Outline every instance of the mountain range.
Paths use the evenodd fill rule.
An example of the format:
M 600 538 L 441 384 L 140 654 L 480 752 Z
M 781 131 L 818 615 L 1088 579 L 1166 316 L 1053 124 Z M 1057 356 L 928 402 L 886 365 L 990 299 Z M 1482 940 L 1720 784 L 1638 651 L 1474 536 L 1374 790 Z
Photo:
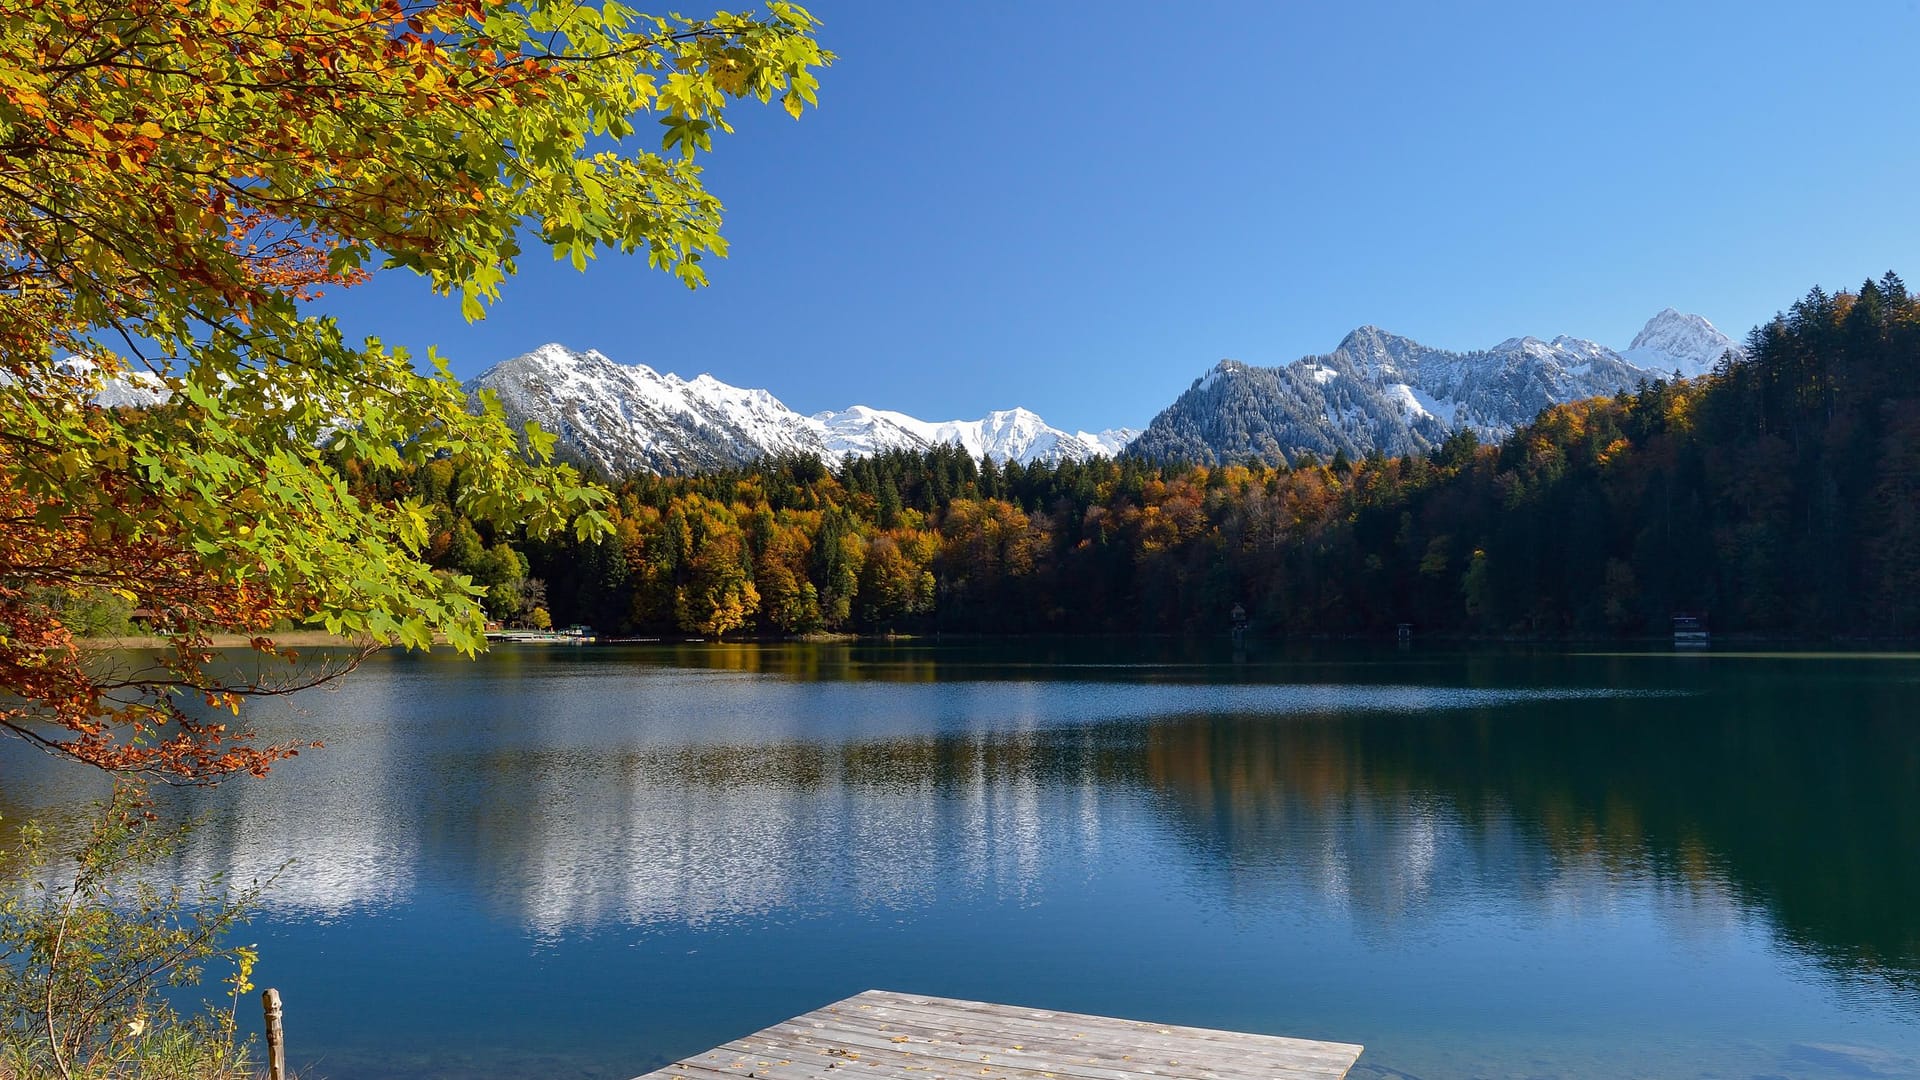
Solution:
M 704 374 L 690 380 L 640 364 L 619 364 L 596 350 L 576 351 L 555 343 L 490 367 L 468 385 L 470 390 L 492 390 L 516 425 L 530 419 L 557 436 L 560 453 L 611 477 L 643 472 L 676 474 L 740 465 L 774 454 L 809 454 L 830 460 L 956 443 L 972 455 L 1025 464 L 1116 455 L 1139 433 L 1131 429 L 1070 433 L 1046 424 L 1038 415 L 1021 408 L 993 412 L 978 420 L 925 421 L 905 414 L 859 406 L 807 416 L 788 408 L 765 389 L 741 389 Z
M 1668 309 L 1651 318 L 1624 353 L 1590 341 L 1564 336 L 1545 341 L 1532 337 L 1510 338 L 1488 349 L 1462 353 L 1433 348 L 1368 325 L 1351 332 L 1330 354 L 1306 357 L 1280 367 L 1254 367 L 1227 359 L 1214 367 L 1155 418 L 1126 451 L 1153 460 L 1210 463 L 1256 459 L 1269 463 L 1290 462 L 1308 451 L 1324 459 L 1342 452 L 1356 458 L 1376 449 L 1390 456 L 1430 451 L 1455 430 L 1469 430 L 1484 439 L 1499 439 L 1550 405 L 1617 393 L 1653 379 L 1694 376 L 1710 370 L 1724 353 L 1742 354 L 1740 348 L 1703 318 Z
M 1577 338 L 1512 338 L 1488 349 L 1464 353 L 1440 350 L 1368 325 L 1352 332 L 1330 353 L 1271 368 L 1224 360 L 1196 381 L 1141 432 L 1121 427 L 1094 433 L 1057 429 L 1023 407 L 993 412 L 978 420 L 929 421 L 863 405 L 806 415 L 789 408 L 766 390 L 737 388 L 705 373 L 690 380 L 640 364 L 620 364 L 600 352 L 550 344 L 493 366 L 468 384 L 471 391 L 492 390 L 515 423 L 531 420 L 557 436 L 561 454 L 612 478 L 639 472 L 678 474 L 746 464 L 770 454 L 804 453 L 830 460 L 954 444 L 975 456 L 1031 464 L 1131 453 L 1155 460 L 1207 463 L 1248 460 L 1290 461 L 1308 450 L 1318 455 L 1426 452 L 1461 427 L 1497 439 L 1552 404 L 1615 393 L 1651 379 L 1701 374 L 1738 346 L 1703 318 L 1668 309 L 1653 317 L 1623 352 Z

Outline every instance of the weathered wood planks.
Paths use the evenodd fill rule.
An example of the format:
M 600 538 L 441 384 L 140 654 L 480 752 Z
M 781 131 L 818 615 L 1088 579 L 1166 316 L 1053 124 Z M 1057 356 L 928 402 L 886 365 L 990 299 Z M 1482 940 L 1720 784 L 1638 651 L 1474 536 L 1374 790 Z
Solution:
M 870 990 L 667 1066 L 637 1080 L 1342 1080 L 1363 1050 L 1357 1045 L 1186 1027 L 968 1001 Z

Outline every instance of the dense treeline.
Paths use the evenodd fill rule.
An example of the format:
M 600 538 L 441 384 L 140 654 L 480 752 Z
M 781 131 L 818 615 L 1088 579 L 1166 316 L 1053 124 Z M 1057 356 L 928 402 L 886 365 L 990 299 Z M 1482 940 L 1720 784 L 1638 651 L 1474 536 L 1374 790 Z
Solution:
M 448 511 L 459 476 L 439 465 L 372 485 L 379 494 L 417 496 L 439 509 L 431 557 L 489 587 L 488 608 L 504 620 L 584 622 L 604 631 L 787 634 L 819 630 L 1011 632 L 1192 632 L 1224 629 L 1237 603 L 1265 633 L 1376 634 L 1413 622 L 1421 633 L 1577 635 L 1655 633 L 1675 611 L 1707 612 L 1716 630 L 1774 633 L 1912 635 L 1920 629 L 1920 306 L 1892 273 L 1852 294 L 1815 291 L 1749 337 L 1749 357 L 1695 381 L 1652 382 L 1631 393 L 1552 408 L 1495 447 L 1458 433 L 1431 455 L 1268 466 L 1170 467 L 1129 459 L 1028 466 L 975 461 L 956 448 L 884 455 L 831 468 L 811 459 L 774 460 L 755 470 L 680 478 L 638 477 L 617 488 L 614 537 L 603 542 L 505 543 Z

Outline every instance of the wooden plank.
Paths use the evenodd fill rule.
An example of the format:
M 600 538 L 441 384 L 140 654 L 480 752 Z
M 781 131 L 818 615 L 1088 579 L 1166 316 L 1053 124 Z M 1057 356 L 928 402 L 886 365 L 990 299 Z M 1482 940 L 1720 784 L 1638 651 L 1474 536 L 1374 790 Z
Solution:
M 908 1045 L 948 1057 L 957 1052 L 970 1058 L 1016 1060 L 1044 1053 L 1054 1060 L 1053 1069 L 1100 1080 L 1124 1080 L 1131 1075 L 1175 1075 L 1227 1079 L 1245 1074 L 1264 1076 L 1277 1059 L 1302 1065 L 1321 1062 L 1337 1064 L 1336 1075 L 1351 1066 L 1358 1050 L 1268 1037 L 1273 1042 L 1256 1050 L 1161 1035 L 1151 1025 L 1142 1026 L 1151 1036 L 1129 1031 L 1119 1036 L 1078 1032 L 1073 1025 L 1050 1028 L 1044 1024 L 1008 1018 L 1004 1029 L 996 1032 L 977 1021 L 968 1026 L 906 1022 L 884 1015 L 891 1011 L 878 1006 L 870 1012 L 839 1009 L 828 1019 L 814 1013 L 769 1030 L 857 1042 L 882 1049 L 904 1035 Z
M 638 1080 L 1342 1080 L 1362 1051 L 1358 1045 L 1180 1026 L 881 991 L 867 991 L 659 1069 Z
M 1009 1038 L 1019 1035 L 1078 1037 L 1096 1045 L 1117 1044 L 1195 1054 L 1194 1044 L 1206 1045 L 1208 1052 L 1262 1059 L 1274 1053 L 1353 1060 L 1362 1049 L 1355 1045 L 1259 1034 L 1184 1027 L 1079 1014 L 1046 1012 L 939 999 L 912 998 L 869 991 L 828 1008 L 843 1016 L 850 1005 L 866 1015 L 896 1019 L 905 1026 L 927 1025 L 929 1032 L 943 1026 L 959 1031 L 982 1033 L 1005 1032 Z
M 755 1052 L 743 1054 L 736 1052 L 736 1044 L 687 1059 L 686 1063 L 740 1078 L 743 1074 L 759 1080 L 792 1080 L 829 1075 L 854 1080 L 867 1075 L 867 1069 L 878 1067 L 887 1071 L 884 1075 L 903 1075 L 925 1080 L 1054 1080 L 1086 1074 L 1051 1066 L 1048 1062 L 1030 1059 L 1021 1061 L 983 1061 L 977 1058 L 924 1053 L 922 1046 L 889 1049 L 830 1047 L 824 1043 L 798 1046 L 748 1042 L 743 1048 Z M 1137 1075 L 1119 1071 L 1110 1071 L 1094 1080 L 1111 1080 Z M 832 1049 L 852 1050 L 835 1055 Z
M 869 990 L 819 1011 L 838 1010 L 850 1005 L 887 1005 L 892 1007 L 918 1009 L 941 1015 L 974 1015 L 1028 1019 L 1057 1026 L 1073 1026 L 1086 1031 L 1112 1031 L 1129 1035 L 1149 1033 L 1175 1036 L 1182 1040 L 1196 1040 L 1240 1045 L 1315 1046 L 1356 1053 L 1363 1048 L 1353 1044 L 1308 1040 L 1284 1036 L 1183 1026 L 1101 1016 L 1044 1010 L 876 990 Z
M 1012 1050 L 1003 1043 L 945 1043 L 911 1042 L 895 1044 L 888 1034 L 843 1026 L 783 1025 L 771 1030 L 805 1048 L 855 1048 L 864 1054 L 935 1059 L 975 1070 L 992 1064 L 1015 1065 L 1030 1071 L 1049 1072 L 1082 1080 L 1138 1080 L 1143 1077 L 1177 1077 L 1195 1080 L 1232 1080 L 1252 1076 L 1287 1076 L 1293 1073 L 1271 1071 L 1275 1065 L 1296 1066 L 1297 1075 L 1343 1075 L 1347 1064 L 1325 1069 L 1311 1067 L 1322 1063 L 1267 1057 L 1264 1069 L 1246 1064 L 1223 1073 L 1194 1061 L 1185 1066 L 1115 1048 L 1081 1058 L 1069 1056 L 1088 1047 L 1087 1043 L 1058 1044 L 1043 1054 L 1030 1045 L 1026 1050 Z
M 1031 1050 L 1037 1046 L 1054 1047 L 1125 1069 L 1160 1056 L 1168 1063 L 1201 1067 L 1231 1075 L 1247 1071 L 1263 1075 L 1277 1057 L 1302 1063 L 1318 1060 L 1338 1063 L 1341 1069 L 1349 1067 L 1360 1051 L 1356 1046 L 1233 1033 L 1207 1032 L 1211 1035 L 1232 1037 L 1202 1040 L 1180 1035 L 1182 1029 L 1129 1021 L 1119 1030 L 1078 1022 L 1089 1019 L 1111 1023 L 1110 1018 L 1089 1018 L 1068 1014 L 1046 1022 L 1023 1017 L 962 1013 L 942 1014 L 929 1011 L 914 1013 L 891 1006 L 857 1005 L 867 1022 L 883 1028 L 890 1022 L 900 1023 L 903 1029 L 941 1040 L 964 1043 L 970 1040 L 1005 1046 L 1017 1042 Z M 845 1018 L 844 1004 L 837 1012 Z
M 938 1014 L 888 1016 L 868 1000 L 854 999 L 776 1027 L 784 1038 L 806 1038 L 862 1045 L 870 1052 L 896 1049 L 895 1044 L 926 1044 L 916 1052 L 949 1060 L 983 1061 L 1062 1069 L 1096 1080 L 1113 1080 L 1136 1075 L 1269 1075 L 1276 1064 L 1286 1061 L 1309 1072 L 1339 1075 L 1360 1051 L 1350 1046 L 1187 1028 L 1187 1032 L 1209 1036 L 1206 1040 L 1179 1039 L 1180 1029 L 1073 1014 L 1053 1014 L 1053 1025 L 1002 1016 L 977 1016 L 958 1025 Z M 1094 1032 L 1095 1039 L 1071 1027 L 1104 1025 L 1116 1030 Z M 1019 1031 L 994 1031 L 985 1026 L 1002 1020 Z M 988 1007 L 990 1012 L 1018 1012 Z

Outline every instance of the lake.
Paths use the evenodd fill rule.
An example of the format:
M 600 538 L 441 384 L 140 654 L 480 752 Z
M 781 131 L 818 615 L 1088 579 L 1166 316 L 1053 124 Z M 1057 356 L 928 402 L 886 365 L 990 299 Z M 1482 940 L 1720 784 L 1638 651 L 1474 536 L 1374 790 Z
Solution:
M 1578 654 L 1436 648 L 1231 651 L 1227 644 L 1028 643 L 504 648 L 481 660 L 384 654 L 338 686 L 256 712 L 263 733 L 326 742 L 262 780 L 165 793 L 168 809 L 209 818 L 167 872 L 182 879 L 279 875 L 247 936 L 264 952 L 254 981 L 284 993 L 291 1061 L 306 1080 L 460 1077 L 624 1078 L 869 987 L 1367 1044 L 1355 1078 L 1920 1077 L 1920 660 L 1911 655 Z M 0 815 L 70 820 L 99 787 L 89 774 L 0 743 Z

